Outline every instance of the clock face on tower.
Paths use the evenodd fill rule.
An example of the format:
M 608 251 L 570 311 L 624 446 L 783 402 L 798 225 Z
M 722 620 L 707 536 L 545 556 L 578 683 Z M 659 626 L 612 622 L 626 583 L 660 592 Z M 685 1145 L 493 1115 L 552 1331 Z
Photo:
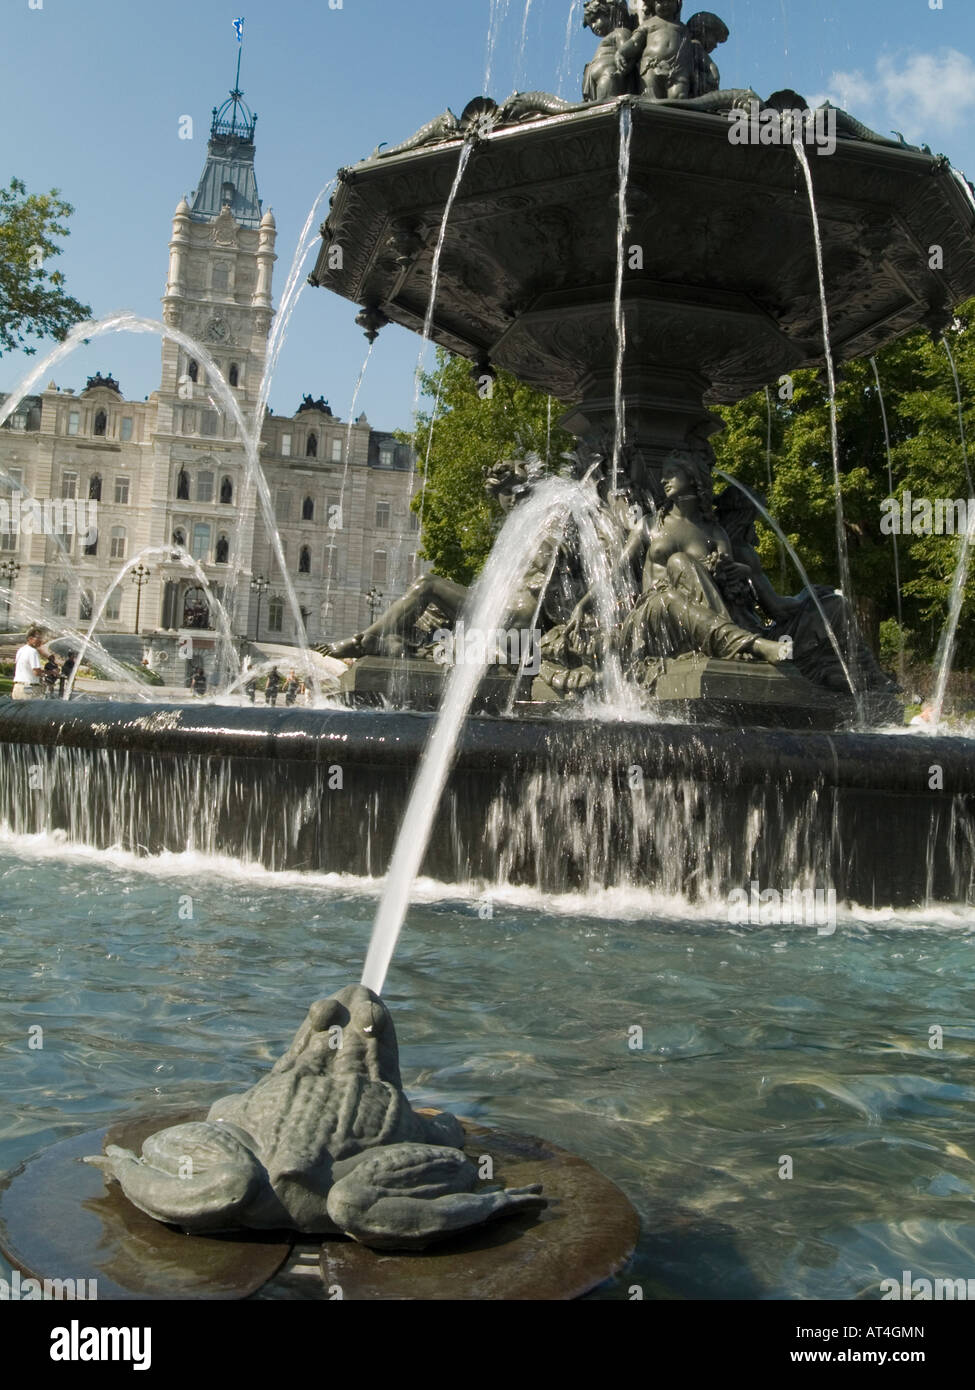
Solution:
M 216 342 L 225 342 L 228 336 L 228 327 L 226 323 L 222 318 L 214 317 L 209 322 L 206 329 L 206 334 L 209 339 Z

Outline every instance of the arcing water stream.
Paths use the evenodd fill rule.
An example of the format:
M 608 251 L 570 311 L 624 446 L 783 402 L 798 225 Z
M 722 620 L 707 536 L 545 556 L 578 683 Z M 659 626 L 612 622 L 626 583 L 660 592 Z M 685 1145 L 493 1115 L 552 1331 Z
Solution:
M 968 524 L 961 543 L 950 595 L 948 616 L 936 656 L 935 663 L 937 673 L 931 723 L 936 729 L 942 717 L 948 682 L 954 659 L 958 628 L 966 596 L 966 588 L 971 559 L 972 544 L 975 539 L 975 497 L 969 465 L 963 411 L 963 401 L 957 367 L 947 339 L 942 338 L 953 373 L 957 400 L 960 440 L 964 467 L 969 494 Z
M 0 426 L 6 420 L 20 402 L 53 366 L 67 356 L 83 343 L 114 332 L 152 333 L 175 342 L 200 363 L 217 397 L 234 423 L 244 447 L 248 479 L 256 489 L 269 539 L 273 549 L 294 621 L 302 656 L 307 657 L 307 636 L 297 596 L 289 574 L 275 520 L 274 509 L 267 481 L 260 463 L 258 437 L 248 427 L 238 403 L 214 360 L 204 346 L 178 329 L 124 311 L 97 322 L 76 324 L 64 341 L 30 370 L 0 408 Z M 313 669 L 312 679 L 317 697 L 321 695 Z M 236 595 L 230 595 L 230 607 L 233 612 Z
M 833 626 L 827 616 L 821 602 L 797 553 L 782 529 L 759 499 L 741 482 L 722 470 L 715 469 L 714 474 L 735 487 L 745 495 L 774 532 L 793 562 L 805 588 L 813 602 L 822 621 L 827 635 L 844 672 L 857 708 L 858 721 L 863 724 L 865 715 L 863 696 L 855 682 L 850 667 L 845 658 Z
M 905 639 L 903 623 L 902 598 L 898 537 L 896 531 L 892 531 L 892 537 L 898 626 L 899 632 L 899 675 L 902 685 L 905 677 Z M 883 392 L 876 359 L 872 356 L 870 360 L 876 384 L 881 413 L 886 452 L 889 494 L 892 498 L 894 491 L 892 453 L 888 420 Z
M 623 370 L 626 346 L 625 318 L 622 303 L 622 287 L 627 254 L 626 239 L 627 217 L 627 198 L 632 136 L 632 114 L 628 103 L 624 100 L 620 107 L 620 123 L 618 181 L 618 222 L 617 261 L 614 298 L 614 321 L 616 337 L 616 356 L 614 389 L 615 423 L 612 463 L 612 495 L 616 495 L 621 451 L 625 443 L 626 427 Z
M 838 559 L 842 591 L 847 604 L 848 636 L 847 648 L 852 652 L 856 650 L 854 639 L 856 628 L 852 581 L 846 532 L 841 477 L 836 382 L 832 351 L 823 257 L 823 248 L 811 169 L 803 142 L 803 135 L 800 129 L 793 131 L 793 147 L 804 176 L 807 189 L 814 237 L 817 273 L 820 293 L 824 351 L 829 393 L 831 443 L 834 478 L 835 508 Z M 858 680 L 850 680 L 860 719 L 864 713 Z M 855 656 L 852 663 L 855 673 L 857 664 Z
M 437 808 L 455 755 L 458 738 L 488 661 L 466 661 L 463 652 L 448 676 L 437 717 L 423 754 L 402 823 L 377 914 L 362 977 L 363 985 L 381 994 L 407 909 L 411 890 L 424 857 Z M 558 479 L 545 479 L 533 494 L 508 516 L 482 572 L 468 596 L 463 615 L 467 631 L 490 635 L 506 629 L 506 620 L 529 563 L 546 537 L 557 535 L 571 515 L 583 516 L 586 500 L 596 493 Z

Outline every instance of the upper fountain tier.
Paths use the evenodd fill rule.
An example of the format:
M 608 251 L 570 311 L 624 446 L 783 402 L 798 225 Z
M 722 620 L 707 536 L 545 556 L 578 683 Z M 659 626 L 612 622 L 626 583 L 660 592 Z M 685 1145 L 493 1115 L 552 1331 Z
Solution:
M 460 120 L 447 113 L 404 144 L 341 171 L 312 280 L 363 306 L 360 322 L 373 334 L 387 319 L 421 332 L 428 305 L 435 244 L 464 138 L 476 142 L 446 229 L 431 335 L 437 343 L 478 363 L 495 363 L 536 387 L 581 406 L 580 424 L 605 428 L 612 414 L 621 103 L 630 105 L 633 122 L 623 294 L 627 348 L 625 386 L 630 419 L 645 406 L 658 439 L 669 412 L 678 434 L 703 417 L 702 403 L 732 403 L 783 374 L 823 362 L 822 322 L 810 212 L 795 152 L 788 144 L 732 143 L 733 110 L 755 94 L 734 91 L 688 102 L 661 102 L 637 95 L 575 105 L 538 93 L 512 98 L 500 108 L 483 98 L 471 103 Z M 975 203 L 968 187 L 944 157 L 883 140 L 838 111 L 836 152 L 810 157 L 824 245 L 825 271 L 834 353 L 838 361 L 864 356 L 921 325 L 940 332 L 957 303 L 975 293 Z

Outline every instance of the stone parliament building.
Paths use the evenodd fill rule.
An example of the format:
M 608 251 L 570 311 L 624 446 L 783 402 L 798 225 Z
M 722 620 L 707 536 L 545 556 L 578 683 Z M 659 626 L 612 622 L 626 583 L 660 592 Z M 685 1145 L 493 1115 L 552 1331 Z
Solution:
M 77 577 L 71 577 L 54 538 L 0 521 L 0 585 L 12 588 L 8 619 L 22 625 L 42 612 L 54 627 L 84 628 L 108 593 L 122 565 L 144 549 L 179 546 L 197 560 L 213 593 L 227 605 L 234 635 L 289 645 L 297 640 L 296 626 L 235 426 L 208 385 L 203 365 L 169 339 L 163 341 L 160 386 L 144 401 L 126 400 L 115 377 L 96 375 L 78 392 L 51 382 L 41 394 L 26 398 L 0 433 L 0 498 L 26 497 L 97 502 L 97 536 L 61 535 Z M 307 397 L 290 418 L 265 412 L 260 455 L 288 568 L 311 644 L 360 631 L 370 620 L 369 594 L 396 597 L 417 574 L 418 522 L 409 508 L 411 449 L 371 426 L 364 415 L 343 423 L 324 400 Z M 235 92 L 213 116 L 205 166 L 196 192 L 174 214 L 163 320 L 205 345 L 250 421 L 257 403 L 271 325 L 276 226 L 258 197 L 254 158 L 256 121 Z M 175 551 L 145 558 L 150 575 L 141 592 L 139 626 L 146 649 L 188 630 L 200 638 L 217 626 L 204 588 Z M 137 588 L 129 575 L 109 598 L 98 635 L 135 633 Z M 235 600 L 226 581 L 238 573 Z

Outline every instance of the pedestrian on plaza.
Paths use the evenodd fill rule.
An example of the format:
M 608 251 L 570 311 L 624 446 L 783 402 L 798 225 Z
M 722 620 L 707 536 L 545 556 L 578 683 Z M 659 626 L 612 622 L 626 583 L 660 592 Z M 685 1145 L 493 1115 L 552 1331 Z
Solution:
M 24 644 L 16 652 L 13 689 L 11 693 L 14 700 L 29 700 L 42 697 L 44 693 L 42 674 L 44 663 L 41 653 L 44 647 L 45 630 L 39 626 L 35 625 L 27 630 Z M 45 657 L 49 654 L 44 650 Z
M 265 701 L 266 705 L 275 706 L 282 683 L 280 675 L 276 666 L 274 666 L 268 676 L 265 689 Z
M 58 679 L 58 698 L 63 699 L 67 682 L 70 678 L 74 670 L 76 662 L 76 658 L 73 653 L 69 653 L 64 659 L 62 663 Z
M 41 677 L 44 686 L 43 697 L 49 699 L 55 698 L 54 688 L 58 682 L 60 671 L 57 659 L 53 655 L 48 658 L 43 667 Z
M 194 694 L 200 696 L 205 696 L 207 689 L 207 679 L 203 668 L 199 665 L 194 671 L 191 682 L 191 689 Z
M 287 706 L 294 706 L 301 687 L 294 669 L 289 672 L 289 677 L 284 687 L 284 692 Z
M 257 682 L 256 678 L 253 678 L 245 684 L 245 691 L 251 704 L 255 703 L 257 688 Z

